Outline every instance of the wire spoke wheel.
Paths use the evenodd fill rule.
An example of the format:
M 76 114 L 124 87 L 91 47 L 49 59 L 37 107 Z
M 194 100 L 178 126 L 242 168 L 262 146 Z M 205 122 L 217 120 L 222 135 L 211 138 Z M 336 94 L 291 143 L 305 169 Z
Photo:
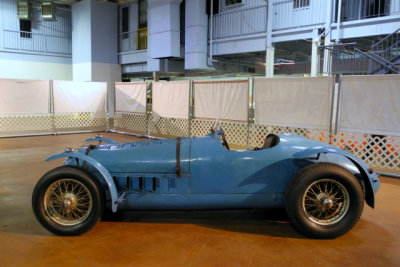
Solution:
M 57 181 L 51 184 L 47 189 L 44 196 L 44 209 L 47 216 L 56 223 L 66 226 L 72 226 L 80 224 L 88 218 L 93 208 L 93 203 L 92 196 L 88 188 L 81 182 L 75 179 L 66 178 Z
M 304 193 L 302 203 L 304 212 L 310 220 L 320 225 L 331 225 L 337 223 L 342 220 L 349 210 L 350 200 L 349 194 L 346 188 L 342 184 L 335 180 L 331 179 L 322 179 L 314 182 L 308 186 Z

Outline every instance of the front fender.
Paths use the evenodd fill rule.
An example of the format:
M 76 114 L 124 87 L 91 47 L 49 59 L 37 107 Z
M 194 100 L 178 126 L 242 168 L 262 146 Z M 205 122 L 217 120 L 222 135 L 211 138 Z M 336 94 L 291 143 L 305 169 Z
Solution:
M 370 168 L 361 160 L 349 153 L 345 151 L 332 147 L 316 147 L 308 149 L 295 153 L 294 156 L 296 158 L 305 158 L 310 159 L 314 162 L 323 162 L 332 163 L 342 167 L 346 169 L 363 180 L 365 188 L 365 199 L 368 205 L 374 208 L 375 202 L 375 194 L 379 187 L 379 181 L 378 176 L 374 173 L 370 173 Z
M 46 159 L 45 161 L 49 161 L 60 158 L 74 158 L 83 160 L 90 164 L 99 171 L 102 176 L 106 182 L 111 194 L 112 207 L 112 211 L 116 213 L 118 205 L 119 202 L 117 190 L 115 184 L 111 175 L 108 171 L 104 166 L 94 159 L 86 155 L 78 153 L 68 152 L 64 152 L 66 153 L 61 153 L 53 155 Z

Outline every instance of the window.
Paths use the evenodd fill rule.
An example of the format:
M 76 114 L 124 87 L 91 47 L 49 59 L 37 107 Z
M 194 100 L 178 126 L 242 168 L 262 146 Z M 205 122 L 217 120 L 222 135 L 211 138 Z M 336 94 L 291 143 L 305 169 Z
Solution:
M 139 3 L 139 29 L 148 27 L 147 26 L 147 15 L 148 7 L 147 0 L 140 0 Z
M 218 14 L 219 12 L 219 2 L 218 0 L 214 0 L 213 3 L 213 15 Z M 206 3 L 206 14 L 209 15 L 210 15 L 211 11 L 211 0 L 207 0 Z
M 229 6 L 238 4 L 242 4 L 242 0 L 225 0 L 225 6 Z
M 124 39 L 128 39 L 129 37 L 129 7 L 125 7 L 123 8 L 122 9 L 122 28 L 121 30 L 123 34 L 122 33 L 122 38 Z
M 294 0 L 293 3 L 293 7 L 294 9 L 298 8 L 302 8 L 307 7 L 310 5 L 310 0 Z
M 31 20 L 20 20 L 20 37 L 25 38 L 32 38 L 32 25 Z

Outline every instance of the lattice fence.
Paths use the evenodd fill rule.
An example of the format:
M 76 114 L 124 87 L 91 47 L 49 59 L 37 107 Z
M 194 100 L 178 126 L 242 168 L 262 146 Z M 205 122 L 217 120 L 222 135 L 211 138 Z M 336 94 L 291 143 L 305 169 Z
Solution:
M 48 133 L 52 131 L 53 125 L 52 114 L 11 114 L 13 115 L 2 114 L 0 117 L 0 135 L 18 135 L 25 134 L 44 133 Z
M 97 113 L 87 112 L 79 112 L 77 113 L 56 113 L 54 116 L 54 127 L 56 132 L 68 131 L 77 130 L 107 130 L 107 118 L 104 112 Z
M 299 128 L 279 126 L 275 126 L 259 124 L 253 124 L 250 126 L 249 147 L 255 147 L 255 146 L 259 147 L 263 145 L 266 137 L 269 133 L 270 134 L 293 133 L 298 134 L 310 139 L 324 143 L 329 143 L 330 141 L 329 134 L 328 130 L 317 129 Z
M 150 116 L 148 121 L 149 123 L 148 128 L 149 134 L 155 136 L 167 137 L 180 136 L 178 137 L 185 136 L 185 137 L 189 136 L 189 123 L 188 119 L 176 118 L 170 118 L 155 116 Z
M 247 146 L 247 142 L 248 126 L 247 122 L 240 122 L 220 121 L 221 126 L 225 133 L 228 144 L 233 145 L 232 147 L 236 148 L 245 147 Z M 209 133 L 211 128 L 215 125 L 215 120 L 193 119 L 191 126 L 191 136 L 203 136 Z
M 136 133 L 143 134 L 147 133 L 147 125 L 146 114 L 132 113 L 115 113 L 114 122 L 114 126 L 117 130 L 128 131 Z
M 332 136 L 332 145 L 348 151 L 361 159 L 372 168 L 385 171 L 400 171 L 400 136 L 388 136 L 352 133 L 341 132 L 336 135 Z

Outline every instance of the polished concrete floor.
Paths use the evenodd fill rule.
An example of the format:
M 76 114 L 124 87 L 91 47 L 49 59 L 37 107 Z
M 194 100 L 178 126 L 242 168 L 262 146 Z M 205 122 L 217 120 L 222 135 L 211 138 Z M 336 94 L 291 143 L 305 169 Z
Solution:
M 51 234 L 41 227 L 34 217 L 31 207 L 31 195 L 34 185 L 45 172 L 61 164 L 62 160 L 47 163 L 42 160 L 48 156 L 62 151 L 65 146 L 78 147 L 83 139 L 94 134 L 75 134 L 71 135 L 30 137 L 0 139 L 0 266 L 220 266 L 291 266 L 295 265 L 316 266 L 400 266 L 400 179 L 381 178 L 382 184 L 377 196 L 376 210 L 365 206 L 362 218 L 352 231 L 341 237 L 334 240 L 311 240 L 297 233 L 288 222 L 284 211 L 280 210 L 164 212 L 129 212 L 98 223 L 89 233 L 76 237 L 59 237 Z M 138 140 L 134 137 L 112 134 L 102 134 L 120 141 Z

